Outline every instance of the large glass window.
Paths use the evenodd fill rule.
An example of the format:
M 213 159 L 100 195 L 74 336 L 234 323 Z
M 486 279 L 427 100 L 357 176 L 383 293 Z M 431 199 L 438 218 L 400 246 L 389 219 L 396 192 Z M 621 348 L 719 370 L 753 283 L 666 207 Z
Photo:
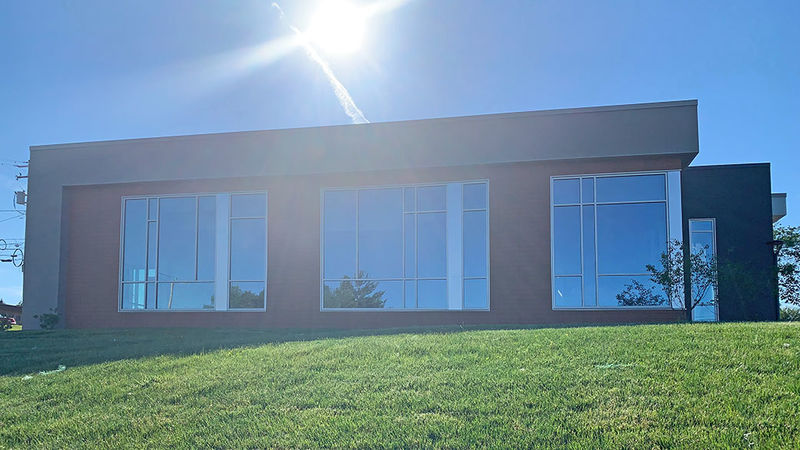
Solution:
M 665 249 L 670 235 L 681 230 L 670 230 L 668 216 L 681 213 L 679 201 L 669 201 L 676 196 L 668 195 L 669 189 L 679 189 L 679 178 L 670 178 L 670 173 L 557 177 L 552 180 L 552 243 L 553 307 L 561 308 L 671 307 L 670 303 L 660 288 L 652 283 L 646 268 L 648 264 L 656 265 Z
M 488 195 L 486 182 L 470 183 L 449 183 L 437 185 L 344 189 L 333 189 L 323 192 L 321 309 L 488 309 Z
M 263 309 L 265 305 L 266 271 L 266 193 L 251 194 L 224 194 L 129 198 L 123 200 L 123 215 L 120 302 L 120 310 L 221 310 L 254 308 Z

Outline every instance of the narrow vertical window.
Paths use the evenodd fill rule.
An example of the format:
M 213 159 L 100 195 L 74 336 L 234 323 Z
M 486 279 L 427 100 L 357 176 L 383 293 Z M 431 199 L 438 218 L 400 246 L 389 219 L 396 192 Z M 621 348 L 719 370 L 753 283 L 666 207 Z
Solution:
M 267 239 L 266 216 L 267 202 L 265 194 L 232 194 L 231 198 L 230 219 L 230 280 L 228 304 L 228 308 L 232 310 L 241 309 L 264 309 L 266 300 L 266 245 Z
M 702 252 L 707 262 L 716 259 L 716 224 L 715 219 L 689 219 L 690 249 L 692 253 Z M 692 310 L 692 320 L 697 321 L 719 321 L 718 306 L 716 299 L 717 294 L 713 285 L 708 287 L 699 303 Z

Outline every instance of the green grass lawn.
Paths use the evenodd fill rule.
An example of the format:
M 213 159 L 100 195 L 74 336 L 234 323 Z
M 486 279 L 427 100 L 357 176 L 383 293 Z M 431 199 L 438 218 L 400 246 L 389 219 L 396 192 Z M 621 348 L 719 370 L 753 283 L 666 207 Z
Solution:
M 694 324 L 534 329 L 468 329 L 452 328 L 348 333 L 286 332 L 216 329 L 212 330 L 26 331 L 0 334 L 0 447 L 276 447 L 497 447 L 564 446 L 578 448 L 611 447 L 715 447 L 800 448 L 800 323 L 760 323 L 756 324 Z

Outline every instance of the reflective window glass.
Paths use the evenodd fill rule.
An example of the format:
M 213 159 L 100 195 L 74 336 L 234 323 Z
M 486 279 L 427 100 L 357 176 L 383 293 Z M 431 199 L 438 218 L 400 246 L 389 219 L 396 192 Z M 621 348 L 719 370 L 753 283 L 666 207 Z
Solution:
M 424 186 L 417 188 L 417 207 L 418 211 L 442 211 L 446 209 L 446 186 Z
M 346 277 L 354 278 L 356 270 L 356 242 L 357 200 L 356 191 L 329 191 L 324 193 L 324 277 L 338 279 Z
M 580 190 L 579 179 L 575 178 L 576 179 L 557 179 L 552 181 L 553 197 L 553 202 L 555 205 L 564 204 L 575 204 L 580 202 Z
M 230 279 L 237 281 L 260 281 L 265 279 L 266 265 L 266 238 L 265 219 L 232 219 L 230 226 Z
M 231 195 L 231 217 L 265 217 L 266 213 L 266 195 L 263 193 L 256 193 L 252 194 L 235 194 Z
M 555 279 L 555 285 L 554 289 L 555 295 L 555 305 L 559 307 L 581 307 L 581 277 L 557 277 Z
M 146 245 L 147 222 L 146 221 L 146 201 L 142 199 L 125 200 L 124 238 L 123 261 L 123 280 L 128 281 L 142 281 L 145 279 Z
M 145 283 L 124 283 L 122 286 L 122 309 L 132 310 L 145 309 L 146 302 L 145 301 Z
M 653 283 L 648 275 L 640 276 L 599 276 L 598 281 L 599 305 L 607 307 L 624 307 L 663 306 L 668 305 L 665 294 L 659 285 Z
M 480 279 L 468 279 L 464 281 L 464 307 L 467 309 L 484 309 L 488 308 L 487 287 L 487 280 L 482 278 Z
M 446 277 L 446 217 L 445 213 L 427 213 L 417 215 L 417 243 L 418 257 L 417 268 L 419 277 Z
M 486 183 L 477 183 L 475 184 L 464 184 L 463 189 L 463 209 L 486 209 L 487 199 L 487 187 Z
M 191 197 L 160 198 L 159 225 L 159 247 L 158 280 L 195 280 L 196 236 L 196 198 Z
M 198 218 L 197 225 L 198 229 L 197 256 L 197 280 L 214 280 L 216 245 L 216 197 L 198 197 Z
M 398 189 L 371 189 L 359 191 L 358 230 L 358 262 L 359 278 L 397 278 L 403 276 L 403 230 L 402 191 Z
M 596 193 L 598 202 L 616 202 L 666 200 L 666 192 L 665 175 L 661 174 L 646 175 L 618 176 L 598 177 L 596 180 Z
M 584 178 L 581 180 L 582 186 L 582 201 L 585 203 L 590 203 L 594 202 L 594 178 Z
M 418 280 L 418 307 L 421 309 L 447 309 L 448 305 L 447 290 L 447 284 L 446 280 Z
M 208 282 L 180 283 L 181 282 L 158 282 L 158 300 L 157 309 L 180 310 L 214 310 L 214 283 Z
M 487 248 L 486 211 L 466 211 L 463 216 L 463 268 L 465 277 L 479 277 L 486 276 L 487 264 Z
M 627 204 L 601 205 L 597 207 L 597 236 L 598 268 L 599 274 L 647 274 L 646 264 L 656 264 L 660 259 L 661 253 L 665 251 L 667 239 L 666 228 L 666 207 L 664 203 L 643 203 L 639 204 Z
M 554 273 L 557 275 L 565 275 L 580 274 L 581 271 L 580 206 L 567 206 L 565 207 L 556 207 L 552 210 L 554 215 L 553 222 L 553 255 Z
M 231 282 L 229 293 L 229 309 L 259 309 L 264 308 L 265 300 L 265 282 Z

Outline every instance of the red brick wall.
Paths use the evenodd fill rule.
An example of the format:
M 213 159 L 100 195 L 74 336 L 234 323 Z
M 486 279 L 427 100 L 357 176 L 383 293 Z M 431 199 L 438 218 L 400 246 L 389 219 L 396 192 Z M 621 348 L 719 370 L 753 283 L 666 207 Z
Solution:
M 531 324 L 656 322 L 677 320 L 683 317 L 682 312 L 650 310 L 630 311 L 553 311 L 551 306 L 550 259 L 549 179 L 551 175 L 616 172 L 681 168 L 678 158 L 650 158 L 522 163 L 385 172 L 158 182 L 67 187 L 64 193 L 64 290 L 66 294 L 66 326 L 75 328 L 106 327 L 200 326 L 366 328 L 447 324 Z M 490 311 L 403 312 L 370 311 L 319 311 L 320 255 L 320 190 L 326 187 L 456 181 L 488 178 L 490 195 Z M 269 196 L 268 227 L 268 303 L 266 312 L 117 312 L 121 197 L 127 195 L 237 191 L 238 190 L 267 190 Z

